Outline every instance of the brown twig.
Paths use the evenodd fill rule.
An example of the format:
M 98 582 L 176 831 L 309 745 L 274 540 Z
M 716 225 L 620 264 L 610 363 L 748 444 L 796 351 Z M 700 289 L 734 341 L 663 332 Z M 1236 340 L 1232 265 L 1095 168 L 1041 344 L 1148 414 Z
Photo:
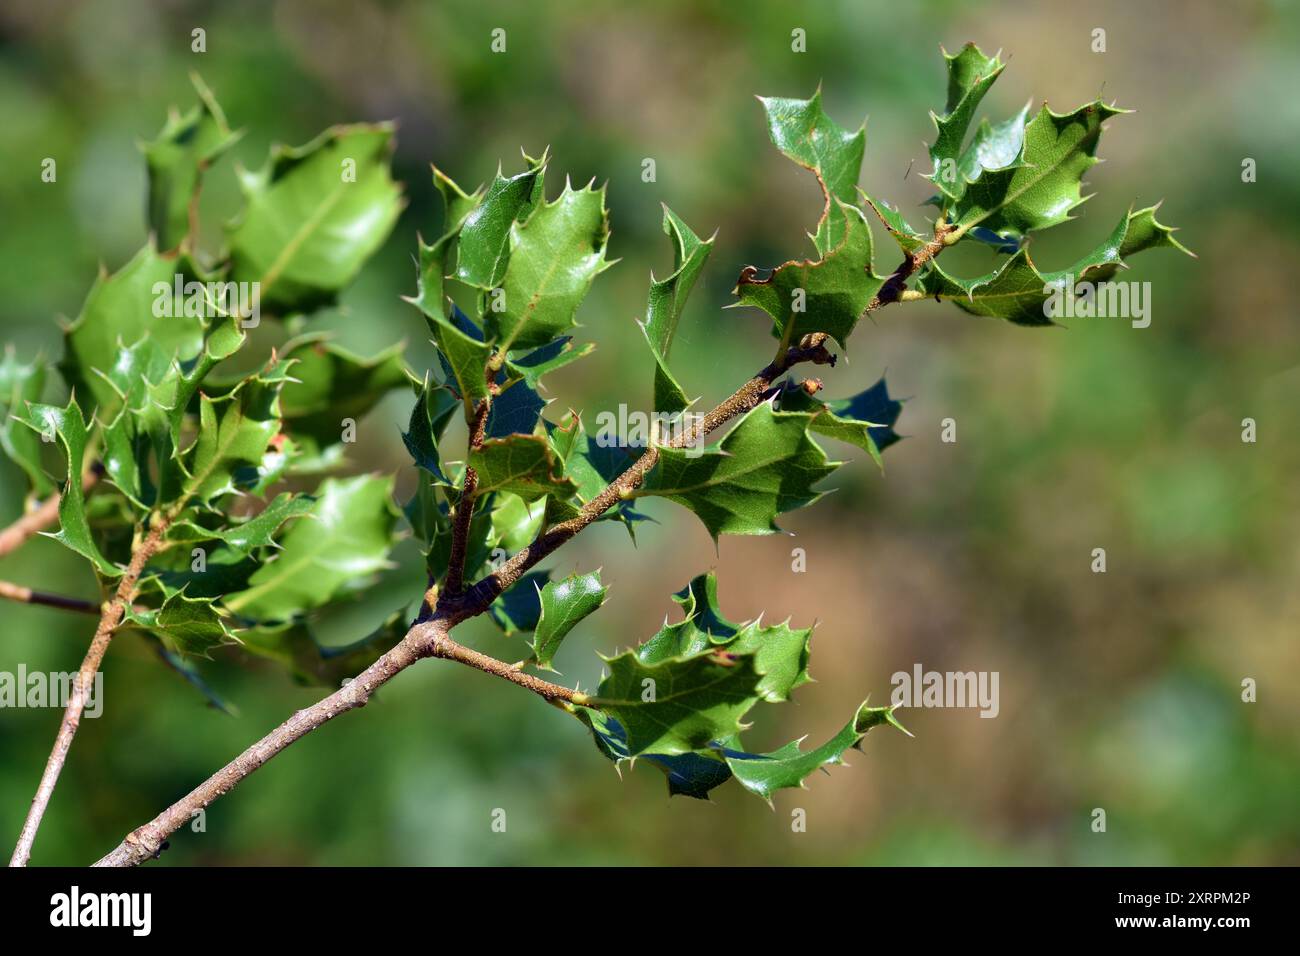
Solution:
M 94 602 L 36 590 L 10 582 L 0 580 L 0 598 L 17 602 L 51 607 L 88 614 L 100 615 L 103 609 L 101 605 Z
M 91 685 L 117 628 L 134 598 L 135 587 L 146 563 L 157 549 L 169 522 L 161 516 L 154 520 L 144 540 L 135 552 L 120 581 L 113 600 L 104 605 L 96 632 L 74 681 L 55 742 L 10 862 L 10 866 L 25 866 L 30 859 L 31 849 L 81 720 Z

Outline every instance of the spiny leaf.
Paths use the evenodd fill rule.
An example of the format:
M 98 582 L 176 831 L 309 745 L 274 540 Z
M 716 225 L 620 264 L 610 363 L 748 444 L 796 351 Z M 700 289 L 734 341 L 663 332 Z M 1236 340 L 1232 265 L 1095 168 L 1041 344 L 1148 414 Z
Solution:
M 672 342 L 686 301 L 710 254 L 716 234 L 703 241 L 664 204 L 663 229 L 673 243 L 674 261 L 673 273 L 659 281 L 652 275 L 645 320 L 641 327 L 656 362 L 654 385 L 654 408 L 656 412 L 680 412 L 691 404 L 667 366 L 667 361 Z
M 647 665 L 632 650 L 607 660 L 609 671 L 589 705 L 615 718 L 626 731 L 626 745 L 629 757 L 646 752 L 671 755 L 695 750 L 714 740 L 736 734 L 742 729 L 741 718 L 760 700 L 760 679 L 753 655 L 733 655 L 723 652 L 669 659 Z
M 433 384 L 430 377 L 426 375 L 425 381 L 416 387 L 416 401 L 412 409 L 407 432 L 403 433 L 403 440 L 416 465 L 425 470 L 437 484 L 448 485 L 452 483 L 442 470 L 438 443 L 446 426 L 459 403 L 452 392 L 447 388 Z
M 243 381 L 228 397 L 216 401 L 200 395 L 199 432 L 188 458 L 185 492 L 204 503 L 237 489 L 241 470 L 254 469 L 260 466 L 273 438 L 281 431 L 280 392 L 285 380 L 284 366 L 280 365 Z
M 497 598 L 489 608 L 489 615 L 506 635 L 535 631 L 541 618 L 542 608 L 539 591 L 549 580 L 550 571 L 528 572 Z
M 872 727 L 888 723 L 907 733 L 894 716 L 892 707 L 871 707 L 864 703 L 849 722 L 830 740 L 814 750 L 802 752 L 799 741 L 794 741 L 770 753 L 758 754 L 738 753 L 731 749 L 724 756 L 727 766 L 744 788 L 770 801 L 776 790 L 784 788 L 803 788 L 805 779 L 818 769 L 842 763 L 842 754 L 851 747 L 855 747 Z M 738 740 L 733 740 L 733 746 L 738 746 Z
M 765 534 L 777 532 L 776 515 L 814 502 L 820 495 L 812 487 L 837 467 L 806 433 L 813 417 L 805 413 L 775 411 L 767 401 L 748 412 L 718 446 L 705 449 L 661 448 L 659 460 L 635 494 L 664 496 L 694 511 L 715 539 L 719 534 Z
M 516 221 L 525 219 L 542 197 L 544 173 L 547 157 L 543 156 L 540 160 L 529 160 L 526 170 L 511 177 L 504 177 L 499 169 L 493 182 L 482 197 L 464 217 L 460 225 L 456 267 L 453 274 L 457 280 L 483 290 L 489 290 L 499 286 L 505 274 L 510 255 L 510 239 L 512 228 Z M 453 210 L 458 211 L 449 201 L 449 220 Z
M 868 204 L 880 219 L 890 234 L 905 253 L 912 253 L 926 245 L 929 240 L 910 225 L 898 210 L 882 200 L 874 199 L 859 189 L 862 200 Z
M 870 229 L 860 209 L 834 199 L 834 203 L 843 215 L 842 241 L 818 260 L 793 260 L 777 267 L 768 278 L 758 278 L 758 270 L 750 265 L 742 271 L 734 292 L 739 298 L 738 305 L 755 305 L 773 318 L 776 337 L 792 343 L 811 332 L 828 332 L 843 346 L 872 298 L 886 280 L 874 274 L 872 267 L 872 242 Z
M 113 579 L 123 573 L 102 554 L 94 539 L 86 514 L 82 478 L 86 465 L 86 452 L 89 439 L 88 425 L 74 395 L 64 408 L 45 404 L 29 403 L 14 412 L 16 419 L 43 437 L 57 437 L 64 450 L 67 469 L 58 508 L 60 530 L 51 537 L 91 561 L 100 574 Z
M 220 107 L 211 92 L 195 73 L 191 77 L 199 98 L 199 104 L 183 114 L 172 111 L 157 138 L 140 146 L 147 163 L 149 182 L 148 223 L 162 249 L 174 249 L 190 234 L 192 209 L 197 200 L 203 172 L 242 137 L 242 132 L 232 132 Z
M 531 434 L 537 426 L 541 412 L 548 403 L 523 381 L 517 380 L 507 386 L 493 399 L 485 428 L 485 435 L 493 439 L 515 434 Z
M 285 492 L 279 495 L 256 515 L 245 520 L 233 523 L 229 526 L 210 529 L 198 525 L 191 519 L 184 519 L 173 524 L 168 533 L 169 540 L 183 540 L 189 542 L 211 540 L 220 541 L 236 555 L 246 557 L 268 547 L 279 547 L 274 538 L 285 523 L 310 513 L 315 505 L 314 497 Z
M 867 451 L 879 466 L 881 459 L 879 453 L 900 439 L 893 428 L 901 412 L 902 403 L 889 397 L 886 381 L 883 377 L 871 387 L 849 398 L 824 402 L 810 395 L 802 388 L 789 381 L 785 383 L 779 398 L 779 406 L 782 410 L 809 412 L 814 416 L 809 426 L 813 432 L 848 443 Z
M 400 187 L 390 176 L 394 126 L 385 123 L 331 127 L 302 147 L 274 147 L 265 166 L 257 172 L 244 171 L 240 179 L 247 205 L 238 221 L 230 228 L 231 278 L 238 282 L 260 282 L 260 304 L 283 313 L 311 309 L 333 301 L 337 293 L 351 282 L 367 259 L 378 250 L 394 225 L 403 204 Z
M 100 420 L 109 421 L 121 406 L 121 396 L 107 377 L 125 345 L 131 346 L 148 337 L 157 353 L 185 361 L 193 358 L 202 348 L 204 329 L 201 317 L 189 314 L 173 295 L 177 275 L 184 276 L 190 266 L 176 254 L 160 255 L 152 245 L 146 245 L 119 271 L 111 275 L 101 271 L 84 302 L 80 314 L 65 333 L 65 355 L 59 367 L 67 383 L 98 406 Z
M 181 654 L 192 656 L 209 656 L 211 650 L 220 645 L 239 641 L 238 637 L 230 630 L 226 618 L 210 598 L 192 598 L 183 593 L 178 592 L 168 596 L 160 608 L 145 610 L 128 606 L 125 613 L 126 619 L 140 625 L 158 636 L 172 649 Z
M 297 521 L 281 541 L 281 549 L 251 577 L 248 589 L 227 595 L 223 604 L 242 618 L 260 621 L 283 621 L 329 602 L 345 587 L 389 566 L 388 558 L 397 514 L 391 500 L 393 478 L 363 475 L 344 479 L 328 479 L 319 486 L 308 519 Z
M 605 439 L 613 436 L 598 436 L 593 440 L 587 432 L 578 413 L 570 411 L 559 425 L 545 422 L 552 448 L 564 464 L 565 474 L 575 484 L 574 504 L 565 505 L 565 499 L 551 498 L 556 507 L 547 520 L 563 520 L 576 514 L 579 507 L 598 495 L 603 489 L 631 466 L 644 449 Z M 632 534 L 633 523 L 649 519 L 635 510 L 633 500 L 621 500 L 602 515 L 601 520 L 621 520 Z
M 46 366 L 40 357 L 28 365 L 18 362 L 13 346 L 8 346 L 0 364 L 0 447 L 8 458 L 26 472 L 34 497 L 43 498 L 53 492 L 55 486 L 41 465 L 41 438 L 13 417 L 30 402 L 39 401 L 43 391 L 46 377 Z
M 1004 67 L 997 56 L 986 57 L 974 43 L 968 43 L 955 55 L 944 53 L 948 70 L 948 90 L 944 116 L 930 115 L 936 126 L 937 136 L 929 151 L 934 171 L 926 176 L 950 199 L 958 199 L 964 191 L 965 181 L 959 172 L 963 145 L 977 107 Z
M 503 309 L 488 308 L 483 315 L 488 336 L 500 350 L 543 347 L 575 326 L 575 314 L 597 275 L 609 266 L 604 257 L 609 235 L 608 213 L 604 206 L 605 188 L 573 190 L 567 182 L 564 190 L 554 202 L 540 201 L 526 221 L 514 222 L 510 227 L 508 260 L 501 283 Z M 467 222 L 461 233 L 461 257 L 465 254 Z
M 853 133 L 847 132 L 826 115 L 822 108 L 820 87 L 809 100 L 758 97 L 767 115 L 769 134 L 774 145 L 788 158 L 815 173 L 825 195 L 825 204 L 813 238 L 818 252 L 824 257 L 843 242 L 847 205 L 853 200 L 865 149 L 865 124 Z
M 922 278 L 920 287 L 927 295 L 950 299 L 965 311 L 977 315 L 999 317 L 1021 325 L 1053 325 L 1046 306 L 1076 282 L 1107 282 L 1125 263 L 1125 258 L 1150 248 L 1169 247 L 1190 254 L 1172 235 L 1172 230 L 1156 221 L 1154 206 L 1127 213 L 1101 245 L 1066 269 L 1042 273 L 1033 262 L 1027 248 L 1022 248 L 991 273 L 972 279 L 953 278 L 936 263 Z
M 566 498 L 575 492 L 575 486 L 564 474 L 563 463 L 555 456 L 546 437 L 526 434 L 512 434 L 501 438 L 489 438 L 478 448 L 471 452 L 468 463 L 478 474 L 478 491 L 479 495 L 494 491 L 509 491 L 530 502 L 548 494 Z
M 550 670 L 554 657 L 565 637 L 580 621 L 603 605 L 607 589 L 600 583 L 599 571 L 583 574 L 575 574 L 560 581 L 548 582 L 540 591 L 541 612 L 532 643 L 534 660 L 539 667 Z
M 953 204 L 947 218 L 963 233 L 979 226 L 1001 237 L 1019 238 L 1032 231 L 1048 228 L 1071 218 L 1070 212 L 1085 200 L 1080 189 L 1082 176 L 1097 162 L 1096 149 L 1104 121 L 1124 111 L 1097 100 L 1066 114 L 1057 114 L 1044 106 L 1025 128 L 1020 161 L 1006 168 L 984 171 Z
M 991 124 L 987 118 L 982 120 L 970 142 L 962 153 L 957 165 L 962 191 L 966 184 L 976 179 L 986 170 L 1004 169 L 1019 163 L 1024 141 L 1024 135 L 1030 107 L 1028 103 L 1019 112 L 1003 122 L 996 125 Z
M 595 348 L 594 343 L 586 343 L 578 347 L 572 346 L 572 338 L 565 336 L 557 339 L 549 344 L 519 355 L 508 357 L 505 363 L 505 370 L 509 379 L 522 379 L 530 389 L 538 389 L 543 376 L 590 354 Z

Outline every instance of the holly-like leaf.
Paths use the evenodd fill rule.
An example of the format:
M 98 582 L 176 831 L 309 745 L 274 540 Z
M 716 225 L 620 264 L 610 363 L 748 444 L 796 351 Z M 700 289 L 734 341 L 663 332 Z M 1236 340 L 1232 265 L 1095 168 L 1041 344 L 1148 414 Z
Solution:
M 766 278 L 759 278 L 759 271 L 750 265 L 743 270 L 733 293 L 739 297 L 738 305 L 754 305 L 772 317 L 776 336 L 792 343 L 811 332 L 828 332 L 843 346 L 870 302 L 885 280 L 873 273 L 871 232 L 861 209 L 835 201 L 843 216 L 843 240 L 820 260 L 793 260 L 778 267 Z
M 233 281 L 260 283 L 260 305 L 282 313 L 310 309 L 332 302 L 339 291 L 348 285 L 388 236 L 403 205 L 400 186 L 390 176 L 394 126 L 387 123 L 332 127 L 301 147 L 275 146 L 263 169 L 241 173 L 241 184 L 247 205 L 237 222 L 229 230 Z
M 527 160 L 527 167 L 523 172 L 506 178 L 499 169 L 493 182 L 482 197 L 464 217 L 460 224 L 456 266 L 452 274 L 459 281 L 483 290 L 497 288 L 504 278 L 510 257 L 512 231 L 516 221 L 524 221 L 542 199 L 544 172 L 547 159 L 545 155 L 539 160 Z M 459 207 L 448 203 L 450 223 L 454 213 L 464 208 L 465 199 Z
M 40 358 L 27 365 L 17 361 L 15 350 L 11 346 L 6 348 L 3 360 L 0 364 L 0 447 L 8 458 L 26 472 L 34 497 L 43 498 L 51 493 L 55 486 L 41 465 L 41 437 L 13 417 L 30 402 L 40 401 L 46 379 L 46 366 Z
M 663 229 L 673 243 L 674 265 L 672 273 L 663 280 L 658 280 L 652 275 L 645 320 L 641 327 L 656 363 L 654 383 L 654 408 L 656 412 L 676 413 L 688 408 L 690 401 L 668 368 L 667 359 L 685 303 L 711 252 L 716 233 L 707 240 L 702 240 L 664 204 Z
M 745 789 L 769 801 L 776 790 L 784 788 L 803 788 L 805 779 L 816 770 L 843 763 L 842 754 L 851 747 L 857 747 L 870 728 L 887 723 L 908 734 L 894 716 L 892 707 L 871 707 L 864 703 L 841 731 L 820 747 L 806 752 L 801 750 L 801 741 L 794 741 L 770 753 L 758 754 L 741 753 L 729 746 L 723 758 L 732 773 Z
M 547 402 L 523 381 L 517 380 L 507 386 L 493 399 L 485 427 L 485 436 L 491 438 L 498 438 L 516 434 L 531 434 L 535 429 Z
M 865 150 L 865 124 L 855 132 L 845 131 L 822 110 L 820 88 L 807 100 L 759 97 L 767 116 L 769 134 L 773 143 L 787 158 L 815 173 L 825 195 L 825 204 L 813 238 L 818 252 L 824 257 L 843 242 L 849 205 L 853 199 Z
M 952 205 L 948 217 L 962 234 L 978 226 L 1001 237 L 1019 238 L 1032 231 L 1044 229 L 1071 219 L 1070 212 L 1086 200 L 1081 193 L 1081 177 L 1098 161 L 1095 154 L 1104 121 L 1124 111 L 1097 100 L 1066 114 L 1056 114 L 1045 106 L 1026 126 L 1020 160 L 1006 168 L 984 171 Z
M 125 613 L 126 619 L 145 628 L 159 637 L 174 651 L 189 656 L 210 656 L 210 651 L 223 644 L 238 642 L 238 638 L 229 628 L 226 617 L 210 598 L 192 598 L 178 591 L 168 596 L 160 608 L 146 610 L 129 606 Z
M 893 427 L 901 413 L 902 403 L 889 397 L 886 379 L 882 378 L 871 387 L 849 398 L 824 402 L 810 395 L 802 388 L 787 381 L 779 397 L 779 406 L 782 410 L 808 412 L 813 415 L 809 428 L 816 433 L 848 443 L 867 451 L 879 466 L 881 459 L 879 453 L 900 439 Z
M 482 495 L 493 491 L 506 491 L 518 495 L 526 501 L 532 501 L 547 495 L 567 498 L 576 492 L 575 485 L 564 474 L 563 462 L 556 457 L 547 438 L 538 435 L 524 434 L 513 434 L 500 438 L 489 438 L 471 452 L 468 463 L 478 474 L 478 494 Z
M 550 571 L 529 572 L 497 598 L 489 608 L 489 617 L 508 635 L 535 631 L 542 614 L 540 591 L 549 581 Z
M 859 189 L 862 200 L 872 208 L 891 235 L 905 253 L 912 253 L 926 245 L 929 240 L 910 225 L 897 209 L 882 200 L 874 199 Z
M 302 454 L 311 456 L 342 442 L 346 419 L 357 423 L 392 391 L 407 386 L 409 380 L 402 358 L 403 347 L 400 343 L 370 358 L 361 357 L 327 340 L 325 336 L 314 334 L 296 339 L 286 344 L 280 353 L 283 359 L 293 361 L 292 380 L 285 383 L 281 393 L 281 411 L 285 431 L 295 439 Z
M 193 222 L 192 217 L 204 171 L 241 138 L 243 132 L 232 132 L 216 99 L 196 73 L 191 78 L 199 98 L 199 104 L 183 114 L 172 111 L 157 138 L 141 146 L 147 165 L 149 182 L 148 223 L 162 249 L 175 249 L 189 236 Z
M 86 514 L 83 475 L 86 468 L 86 452 L 89 439 L 88 425 L 76 400 L 73 396 L 64 408 L 31 402 L 13 412 L 15 417 L 24 425 L 36 432 L 44 440 L 57 438 L 65 453 L 66 473 L 58 508 L 60 530 L 51 537 L 89 560 L 101 575 L 115 578 L 123 572 L 103 555 L 95 541 Z
M 185 493 L 205 503 L 238 489 L 241 471 L 257 469 L 281 427 L 280 392 L 285 380 L 284 366 L 280 365 L 264 373 L 248 378 L 227 396 L 216 400 L 200 395 L 199 431 L 188 459 Z
M 564 579 L 547 583 L 540 591 L 541 614 L 536 626 L 532 644 L 534 660 L 539 667 L 550 670 L 554 657 L 565 637 L 581 620 L 603 605 L 607 589 L 600 582 L 599 571 L 582 574 L 576 574 Z
M 397 514 L 391 500 L 393 481 L 390 477 L 364 475 L 343 479 L 328 479 L 319 486 L 307 518 L 297 521 L 281 541 L 281 549 L 251 577 L 248 588 L 226 596 L 223 604 L 242 618 L 259 621 L 283 621 L 330 602 L 342 589 L 390 566 L 388 559 Z
M 338 646 L 323 646 L 318 643 L 309 624 L 301 621 L 275 625 L 265 625 L 241 631 L 239 636 L 245 649 L 254 654 L 277 661 L 288 668 L 298 682 L 306 684 L 338 687 L 344 680 L 354 677 L 400 641 L 408 630 L 407 622 L 400 611 L 391 615 L 373 632 L 350 644 Z
M 821 496 L 812 487 L 837 467 L 806 433 L 813 417 L 805 412 L 777 412 L 766 401 L 747 413 L 718 446 L 704 449 L 661 448 L 658 461 L 635 494 L 664 496 L 692 510 L 715 538 L 721 534 L 767 534 L 779 531 L 774 519 L 779 514 L 811 503 Z
M 571 504 L 562 499 L 552 498 L 553 509 L 547 521 L 558 521 L 573 517 L 581 506 L 592 500 L 610 483 L 630 467 L 643 452 L 642 448 L 621 443 L 614 436 L 598 435 L 593 439 L 587 432 L 578 413 L 570 411 L 559 425 L 546 422 L 552 448 L 563 463 L 566 475 L 577 487 Z M 631 533 L 634 523 L 650 519 L 636 511 L 633 500 L 623 499 L 602 515 L 602 520 L 621 520 Z
M 80 313 L 65 334 L 65 355 L 59 367 L 66 381 L 84 398 L 89 397 L 98 408 L 100 421 L 109 421 L 121 406 L 122 398 L 109 376 L 124 347 L 132 346 L 148 337 L 155 353 L 186 362 L 200 353 L 204 342 L 203 319 L 189 314 L 174 292 L 179 277 L 183 289 L 189 265 L 178 255 L 158 253 L 151 244 L 146 246 L 115 274 L 101 272 L 87 296 Z
M 945 196 L 956 200 L 964 192 L 966 181 L 960 173 L 960 161 L 963 155 L 963 145 L 979 104 L 1004 67 L 997 55 L 987 58 L 974 43 L 968 43 L 956 54 L 944 54 L 948 71 L 948 90 L 944 116 L 930 113 L 936 127 L 936 139 L 929 149 L 934 171 L 925 177 L 934 182 Z
M 1054 324 L 1048 313 L 1049 301 L 1060 297 L 1077 282 L 1106 282 L 1124 265 L 1127 257 L 1150 248 L 1168 247 L 1190 254 L 1172 235 L 1173 230 L 1155 220 L 1156 206 L 1127 213 L 1101 245 L 1066 269 L 1050 272 L 1039 271 L 1026 248 L 1022 248 L 990 273 L 971 279 L 954 278 L 935 263 L 922 278 L 920 287 L 926 294 L 942 299 L 949 299 L 970 314 L 1004 318 L 1016 324 L 1035 326 Z
M 487 333 L 500 350 L 543 347 L 575 326 L 575 314 L 596 276 L 608 266 L 605 255 L 609 232 L 604 188 L 573 190 L 567 182 L 564 190 L 554 202 L 539 201 L 527 220 L 510 226 L 508 259 L 501 282 L 503 309 L 490 308 L 483 314 Z M 469 221 L 461 231 L 460 254 L 464 260 Z
M 180 520 L 169 528 L 168 539 L 190 542 L 215 540 L 223 543 L 235 555 L 246 557 L 268 547 L 279 548 L 275 537 L 285 523 L 311 513 L 316 501 L 311 496 L 285 493 L 279 495 L 256 515 L 245 520 L 233 523 L 229 526 L 210 529 L 197 524 L 191 519 Z
M 760 678 L 753 655 L 733 655 L 723 651 L 682 658 L 673 658 L 645 665 L 632 650 L 607 660 L 609 672 L 588 705 L 616 719 L 625 731 L 628 757 L 647 752 L 670 755 L 693 751 L 711 742 L 741 732 L 741 718 L 760 700 Z
M 447 424 L 460 403 L 449 389 L 434 384 L 427 375 L 424 383 L 416 388 L 416 401 L 412 409 L 407 432 L 403 433 L 403 440 L 416 465 L 425 470 L 437 484 L 448 485 L 452 483 L 442 470 L 438 443 Z
M 1004 122 L 994 125 L 987 118 L 982 120 L 970 142 L 962 153 L 957 165 L 962 191 L 966 184 L 976 179 L 986 170 L 1005 169 L 1018 163 L 1023 149 L 1025 129 L 1029 113 L 1029 104 Z

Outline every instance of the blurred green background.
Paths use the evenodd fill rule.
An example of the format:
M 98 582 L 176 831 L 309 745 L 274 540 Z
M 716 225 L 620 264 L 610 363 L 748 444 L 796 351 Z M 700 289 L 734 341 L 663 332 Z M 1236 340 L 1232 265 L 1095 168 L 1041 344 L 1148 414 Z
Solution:
M 650 271 L 670 268 L 659 203 L 719 240 L 673 349 L 679 379 L 710 406 L 771 357 L 766 321 L 754 310 L 722 311 L 740 267 L 807 255 L 820 200 L 814 180 L 771 149 L 755 95 L 807 96 L 822 82 L 828 112 L 846 127 L 869 115 L 864 186 L 923 221 L 929 109 L 943 106 L 940 50 L 972 39 L 1011 58 L 983 111 L 999 119 L 1032 98 L 1066 110 L 1101 93 L 1138 112 L 1112 120 L 1080 219 L 1035 240 L 1035 259 L 1056 269 L 1101 239 L 1131 202 L 1156 202 L 1200 260 L 1160 251 L 1139 257 L 1130 276 L 1154 284 L 1152 327 L 1105 319 L 1049 330 L 1021 329 L 925 301 L 889 307 L 855 335 L 849 360 L 824 376 L 830 398 L 862 390 L 887 370 L 893 393 L 908 399 L 884 475 L 847 447 L 832 497 L 783 523 L 797 537 L 725 538 L 717 550 L 694 517 L 663 502 L 633 548 L 617 525 L 596 526 L 557 557 L 560 572 L 603 566 L 612 600 L 570 637 L 557 663 L 566 680 L 594 684 L 604 654 L 650 636 L 689 577 L 716 567 L 726 614 L 816 623 L 811 684 L 786 708 L 762 708 L 753 746 L 833 733 L 865 695 L 885 702 L 895 670 L 999 670 L 1002 712 L 991 721 L 970 710 L 902 711 L 916 739 L 877 729 L 850 763 L 767 805 L 729 784 L 709 803 L 667 797 L 662 775 L 643 765 L 619 779 L 575 722 L 514 687 L 448 663 L 427 662 L 398 677 L 370 706 L 303 740 L 208 810 L 205 833 L 178 832 L 166 864 L 937 863 L 1248 864 L 1300 862 L 1300 428 L 1300 335 L 1293 293 L 1300 197 L 1300 21 L 1290 3 L 655 2 L 68 2 L 5 1 L 0 14 L 0 324 L 23 357 L 60 354 L 59 316 L 74 316 L 100 262 L 117 269 L 144 240 L 144 168 L 135 143 L 155 136 L 169 106 L 193 103 L 187 72 L 198 69 L 244 137 L 235 159 L 256 167 L 272 141 L 300 143 L 335 121 L 398 119 L 397 170 L 410 204 L 386 247 L 320 325 L 367 354 L 403 338 L 419 370 L 431 359 L 419 313 L 397 298 L 413 291 L 416 235 L 438 229 L 431 160 L 469 188 L 550 144 L 552 195 L 559 176 L 608 181 L 617 265 L 601 278 L 579 316 L 597 353 L 547 379 L 555 411 L 648 407 L 650 374 L 633 319 L 642 313 Z M 204 672 L 239 715 L 217 713 L 125 631 L 105 661 L 105 716 L 84 722 L 35 850 L 34 863 L 82 864 L 94 859 L 321 691 L 295 686 L 280 669 L 222 653 Z M 91 633 L 87 619 L 37 607 L 0 606 L 0 670 L 75 670 Z M 58 725 L 57 710 L 0 711 L 0 837 L 15 838 Z M 0 579 L 93 598 L 89 567 L 44 538 L 0 562 Z M 395 569 L 331 629 L 343 641 L 421 592 L 419 556 L 406 541 Z M 359 462 L 414 478 L 398 436 L 410 399 L 394 397 L 361 425 Z M 208 179 L 204 211 L 211 224 L 235 209 L 233 164 L 224 161 Z M 523 648 L 481 619 L 462 629 L 470 642 L 510 660 Z M 0 521 L 20 514 L 22 482 L 0 462 Z M 877 267 L 892 268 L 898 255 L 877 227 Z M 58 158 L 58 184 L 39 181 L 45 156 Z M 1107 549 L 1108 573 L 1089 571 L 1094 547 Z M 791 572 L 791 548 L 807 549 L 807 573 Z M 1242 158 L 1258 161 L 1258 183 L 1241 182 Z M 957 420 L 958 442 L 940 442 L 940 421 Z M 507 52 L 489 51 L 492 28 L 507 30 Z M 1241 442 L 1242 418 L 1258 421 L 1258 442 Z M 1245 677 L 1258 680 L 1258 703 L 1240 701 Z M 207 30 L 207 53 L 190 52 L 193 28 Z M 1090 831 L 1094 807 L 1108 811 L 1107 833 Z M 490 831 L 492 809 L 507 810 L 507 833 Z M 1093 28 L 1107 30 L 1107 52 L 1090 52 Z M 958 264 L 971 276 L 989 265 L 972 253 Z M 793 809 L 807 810 L 807 833 L 791 832 Z M 806 30 L 807 53 L 791 52 L 792 29 Z M 641 182 L 644 157 L 656 159 L 657 183 Z

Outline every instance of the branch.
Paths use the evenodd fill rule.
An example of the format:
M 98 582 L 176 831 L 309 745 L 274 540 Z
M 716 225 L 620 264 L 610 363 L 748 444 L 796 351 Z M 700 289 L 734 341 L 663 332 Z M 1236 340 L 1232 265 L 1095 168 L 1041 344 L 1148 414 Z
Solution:
M 445 582 L 445 591 L 450 594 L 459 594 L 462 590 L 468 536 L 474 508 L 478 479 L 477 472 L 467 461 L 461 494 L 455 510 L 448 567 Z M 467 457 L 483 445 L 487 419 L 490 408 L 490 399 L 483 399 L 476 406 L 467 444 Z M 493 373 L 489 370 L 489 379 Z
M 10 862 L 11 867 L 27 865 L 33 843 L 79 725 L 91 686 L 116 629 L 133 599 L 136 585 L 146 562 L 154 554 L 169 523 L 168 519 L 161 516 L 154 520 L 146 538 L 136 550 L 120 581 L 114 599 L 103 606 L 99 624 L 78 673 L 72 683 L 72 689 L 55 742 Z
M 561 701 L 583 704 L 587 696 L 512 669 L 509 665 L 459 645 L 449 637 L 449 630 L 460 619 L 436 615 L 429 620 L 416 623 L 398 644 L 375 661 L 372 665 L 324 699 L 294 715 L 153 820 L 128 834 L 121 844 L 94 864 L 100 867 L 123 867 L 137 865 L 162 853 L 167 837 L 291 744 L 341 714 L 365 705 L 378 688 L 422 658 L 435 657 L 457 660 L 521 685 L 553 703 Z
M 0 532 L 0 558 L 14 551 L 35 534 L 53 525 L 57 521 L 61 495 L 56 493 L 51 495 L 36 508 L 21 517 Z M 95 484 L 99 476 L 99 470 L 96 466 L 84 473 L 82 479 L 82 489 L 88 489 Z
M 903 261 L 882 286 L 869 303 L 863 315 L 872 312 L 887 304 L 911 297 L 906 290 L 906 281 L 920 268 L 935 257 L 945 248 L 960 238 L 960 233 L 942 220 L 936 223 L 934 238 L 924 246 L 914 252 L 906 253 Z
M 94 602 L 36 590 L 6 581 L 0 580 L 0 598 L 18 602 L 51 607 L 88 614 L 100 615 L 103 609 L 101 605 Z

